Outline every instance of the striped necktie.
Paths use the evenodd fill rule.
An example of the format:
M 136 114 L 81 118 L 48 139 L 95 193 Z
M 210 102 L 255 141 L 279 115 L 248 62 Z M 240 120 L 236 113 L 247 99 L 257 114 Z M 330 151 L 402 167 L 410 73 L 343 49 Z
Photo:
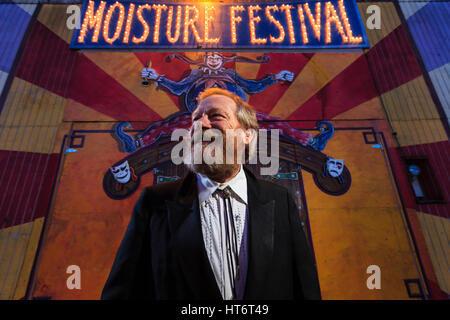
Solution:
M 227 187 L 223 189 L 218 189 L 215 191 L 220 197 L 224 202 L 224 222 L 225 220 L 224 227 L 226 243 L 226 259 L 227 271 L 225 275 L 228 279 L 232 289 L 233 299 L 237 299 L 238 296 L 236 292 L 236 281 L 239 281 L 241 274 L 238 251 L 238 239 L 235 221 L 233 216 L 231 198 L 231 192 L 232 192 L 230 187 Z

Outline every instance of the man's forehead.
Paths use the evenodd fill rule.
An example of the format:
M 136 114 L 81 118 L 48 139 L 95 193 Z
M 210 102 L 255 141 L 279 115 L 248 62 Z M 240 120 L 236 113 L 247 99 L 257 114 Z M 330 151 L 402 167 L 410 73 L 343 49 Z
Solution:
M 206 112 L 210 110 L 222 110 L 226 112 L 230 112 L 235 111 L 237 107 L 235 102 L 234 101 L 234 100 L 229 97 L 222 95 L 213 95 L 208 97 L 201 101 L 197 108 L 193 113 L 194 114 Z

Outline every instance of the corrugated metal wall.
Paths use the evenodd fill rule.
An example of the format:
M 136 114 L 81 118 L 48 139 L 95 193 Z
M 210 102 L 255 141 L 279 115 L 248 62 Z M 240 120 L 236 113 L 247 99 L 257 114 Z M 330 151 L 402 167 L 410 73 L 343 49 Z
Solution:
M 445 14 L 450 8 L 448 1 L 416 1 L 407 0 L 394 2 L 388 1 L 379 2 L 359 1 L 360 11 L 363 15 L 369 5 L 377 5 L 381 10 L 381 30 L 367 30 L 371 45 L 367 57 L 386 117 L 390 124 L 397 147 L 390 151 L 401 159 L 414 156 L 427 156 L 437 178 L 436 182 L 444 192 L 445 203 L 424 205 L 416 203 L 409 185 L 400 183 L 400 189 L 411 221 L 418 219 L 423 234 L 426 250 L 429 254 L 436 277 L 429 275 L 429 282 L 434 292 L 442 298 L 448 298 L 449 280 L 448 258 L 450 254 L 448 239 L 450 228 L 448 217 L 449 205 L 449 166 L 448 117 L 442 107 L 448 104 L 448 72 L 449 51 L 448 46 L 449 27 Z M 400 182 L 408 182 L 407 169 L 403 161 L 398 161 L 396 169 Z M 433 82 L 437 74 L 440 78 Z M 424 261 L 425 269 L 430 269 Z M 419 248 L 423 245 L 419 239 Z M 420 239 L 421 235 L 415 234 Z
M 417 212 L 436 275 L 439 287 L 448 294 L 450 287 L 450 246 L 449 242 L 450 224 L 449 216 L 450 212 L 450 144 L 448 140 L 449 131 L 450 101 L 450 25 L 447 20 L 450 13 L 450 5 L 448 1 L 400 1 L 399 5 L 405 19 L 416 50 L 420 59 L 424 73 L 421 85 L 416 87 L 417 97 L 411 101 L 417 110 L 411 114 L 418 120 L 412 130 L 418 133 L 418 139 L 412 143 L 400 140 L 400 151 L 404 157 L 418 157 L 425 156 L 428 160 L 436 177 L 435 186 L 443 195 L 444 203 L 417 204 Z M 415 92 L 407 91 L 408 96 L 413 96 Z M 399 139 L 402 139 L 402 132 L 399 132 Z M 411 135 L 411 131 L 406 134 Z
M 0 36 L 3 41 L 0 50 L 0 95 L 2 92 L 4 87 L 18 50 L 24 34 L 33 13 L 36 8 L 36 5 L 28 4 L 14 5 L 16 4 L 5 4 L 1 6 L 0 17 Z
M 3 191 L 0 197 L 0 299 L 19 299 L 25 296 L 29 278 L 47 212 L 56 173 L 59 151 L 53 149 L 58 128 L 62 121 L 62 116 L 65 104 L 64 93 L 67 89 L 76 54 L 64 54 L 64 49 L 68 51 L 67 45 L 64 41 L 54 42 L 48 34 L 41 33 L 42 24 L 35 21 L 44 21 L 50 26 L 57 26 L 56 32 L 67 34 L 66 38 L 70 38 L 70 31 L 65 27 L 64 18 L 66 6 L 61 6 L 40 8 L 33 4 L 0 4 L 0 31 L 3 41 L 0 48 L 0 63 L 3 92 L 1 101 L 0 128 L 0 158 L 3 165 L 0 171 L 0 179 Z M 63 73 L 54 71 L 64 69 Z
M 34 224 L 34 219 L 24 224 L 20 223 L 20 212 L 12 201 L 16 197 L 7 190 L 11 184 L 6 167 L 21 163 L 14 150 L 6 151 L 10 149 L 4 144 L 9 140 L 8 136 L 12 126 L 12 122 L 7 120 L 10 116 L 3 109 L 0 118 L 0 129 L 1 159 L 4 166 L 0 176 L 0 180 L 5 191 L 0 200 L 0 276 L 0 299 L 12 299 L 18 282 L 26 285 L 19 289 L 24 295 L 36 248 L 30 248 L 29 260 L 25 262 L 26 252 L 31 238 L 39 238 L 40 231 L 38 226 Z M 0 35 L 3 40 L 0 47 L 0 106 L 3 106 L 12 83 L 16 67 L 14 63 L 23 39 L 33 14 L 36 9 L 36 4 L 1 4 L 0 9 Z M 24 276 L 20 277 L 22 268 L 25 272 Z M 22 193 L 28 193 L 30 190 L 23 190 Z

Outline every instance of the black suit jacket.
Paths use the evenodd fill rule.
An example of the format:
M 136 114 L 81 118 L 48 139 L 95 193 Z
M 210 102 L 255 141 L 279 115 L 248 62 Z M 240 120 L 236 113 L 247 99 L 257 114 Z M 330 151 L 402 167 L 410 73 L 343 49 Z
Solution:
M 190 172 L 185 178 L 145 188 L 134 208 L 128 228 L 117 253 L 113 266 L 102 293 L 101 299 L 183 299 L 221 300 L 222 298 L 206 253 L 202 234 L 198 203 L 196 175 Z M 272 183 L 257 179 L 245 168 L 247 178 L 249 219 L 248 237 L 249 255 L 247 279 L 244 299 L 320 299 L 320 290 L 315 266 L 300 221 L 297 208 L 294 201 L 286 189 Z

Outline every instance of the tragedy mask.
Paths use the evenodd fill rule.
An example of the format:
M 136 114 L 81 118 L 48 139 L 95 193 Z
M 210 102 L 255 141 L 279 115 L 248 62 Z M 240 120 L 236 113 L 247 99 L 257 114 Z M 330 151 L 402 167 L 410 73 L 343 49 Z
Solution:
M 335 178 L 339 177 L 342 173 L 344 166 L 344 160 L 342 159 L 337 159 L 329 158 L 327 161 L 327 170 L 330 175 L 331 176 Z

